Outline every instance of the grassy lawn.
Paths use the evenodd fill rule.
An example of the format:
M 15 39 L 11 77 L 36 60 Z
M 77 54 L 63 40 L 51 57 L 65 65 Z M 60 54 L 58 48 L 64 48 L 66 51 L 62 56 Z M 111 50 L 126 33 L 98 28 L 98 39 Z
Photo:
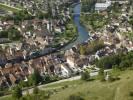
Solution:
M 0 100 L 10 100 L 11 97 L 9 96 L 3 96 L 5 97 L 1 97 Z
M 83 97 L 84 99 L 85 100 L 133 100 L 133 84 L 132 86 L 133 80 L 133 70 L 126 70 L 128 71 L 119 72 L 115 74 L 119 74 L 120 80 L 119 80 L 112 82 L 102 82 L 98 80 L 96 80 L 85 82 L 80 80 L 70 81 L 54 84 L 49 85 L 47 86 L 41 87 L 41 89 L 47 91 L 51 91 L 52 93 L 49 98 L 49 99 L 47 98 L 46 100 L 69 100 L 68 97 L 73 94 L 78 94 L 78 95 Z M 10 97 L 9 96 L 7 97 L 0 98 L 0 100 L 9 100 Z
M 15 11 L 20 11 L 21 9 L 9 6 L 5 4 L 0 3 L 0 9 L 2 9 L 8 11 L 17 12 Z
M 84 97 L 85 100 L 133 100 L 133 97 L 129 95 L 131 91 L 132 93 L 133 91 L 133 84 L 132 86 L 133 81 L 132 74 L 133 76 L 133 71 L 127 71 L 120 75 L 120 77 L 121 79 L 119 81 L 111 82 L 101 82 L 97 80 L 89 82 L 73 81 L 73 83 L 71 82 L 57 84 L 49 86 L 50 87 L 54 88 L 58 86 L 68 85 L 68 88 L 63 89 L 56 93 L 52 95 L 51 96 L 49 100 L 67 100 L 68 97 L 72 94 L 78 94 L 83 97 Z
M 70 81 L 59 83 L 46 86 L 42 87 L 44 88 L 48 88 L 57 87 L 59 86 L 62 87 L 67 85 L 70 86 L 75 85 L 79 85 L 83 83 L 84 83 L 84 82 L 80 80 L 75 80 L 77 81 Z

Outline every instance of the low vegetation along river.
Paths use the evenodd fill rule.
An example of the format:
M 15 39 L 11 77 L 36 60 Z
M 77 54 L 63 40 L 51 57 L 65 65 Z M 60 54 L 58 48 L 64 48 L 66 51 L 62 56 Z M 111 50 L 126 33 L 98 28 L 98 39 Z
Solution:
M 78 36 L 76 40 L 72 43 L 69 44 L 65 47 L 63 48 L 66 50 L 71 48 L 72 46 L 83 43 L 84 41 L 88 40 L 89 37 L 88 32 L 84 26 L 82 24 L 81 26 L 80 19 L 81 6 L 80 2 L 79 4 L 76 4 L 73 9 L 74 17 L 73 16 L 74 23 L 78 30 Z

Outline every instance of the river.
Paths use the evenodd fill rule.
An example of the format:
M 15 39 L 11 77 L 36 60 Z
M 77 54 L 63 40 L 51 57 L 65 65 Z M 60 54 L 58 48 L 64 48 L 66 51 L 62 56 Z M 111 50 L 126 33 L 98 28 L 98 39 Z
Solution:
M 58 53 L 58 51 L 67 50 L 71 48 L 75 45 L 81 44 L 82 43 L 86 41 L 86 39 L 87 41 L 89 37 L 88 32 L 85 28 L 85 27 L 81 25 L 80 20 L 81 5 L 80 3 L 76 5 L 75 5 L 73 9 L 73 10 L 75 14 L 73 18 L 75 26 L 77 27 L 78 31 L 78 35 L 77 39 L 73 42 L 67 45 L 61 49 L 62 48 L 54 49 L 55 50 L 50 49 L 50 48 L 39 51 L 40 53 L 41 54 L 37 54 L 33 56 L 31 55 L 27 55 L 27 58 L 25 59 L 22 57 L 16 57 L 18 58 L 8 60 L 4 62 L 0 62 L 1 67 L 2 66 L 6 64 L 7 62 L 10 63 L 19 63 L 26 60 L 26 61 L 40 57 L 48 55 L 54 53 Z
M 84 26 L 82 24 L 81 26 L 80 19 L 81 6 L 80 2 L 79 4 L 75 5 L 73 9 L 74 15 L 73 17 L 74 23 L 76 26 L 78 30 L 78 36 L 76 40 L 72 43 L 68 44 L 65 48 L 64 46 L 64 50 L 65 50 L 69 49 L 75 45 L 80 44 L 86 41 L 86 39 L 87 41 L 89 37 L 88 32 Z

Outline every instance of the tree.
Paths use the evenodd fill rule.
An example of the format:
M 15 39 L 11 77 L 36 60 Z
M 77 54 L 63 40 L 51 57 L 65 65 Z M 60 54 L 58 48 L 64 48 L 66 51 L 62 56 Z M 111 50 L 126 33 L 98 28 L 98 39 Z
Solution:
M 86 45 L 80 46 L 80 54 L 82 54 L 83 55 L 88 54 L 88 55 L 96 52 L 101 49 L 105 47 L 104 42 L 100 40 L 95 40 L 97 41 L 93 41 L 89 43 Z
M 1 31 L 0 33 L 0 37 L 4 38 L 8 38 L 8 31 Z
M 12 97 L 17 100 L 18 98 L 19 100 L 22 96 L 22 89 L 18 86 L 16 86 L 13 91 L 12 93 Z
M 52 16 L 52 8 L 50 2 L 48 4 L 48 13 L 47 14 L 48 18 L 51 18 Z
M 85 55 L 86 51 L 87 50 L 83 47 L 85 46 L 80 46 L 80 53 L 81 55 Z
M 106 56 L 101 58 L 96 64 L 100 69 L 102 67 L 106 69 L 107 68 L 112 68 L 112 66 L 117 65 L 119 65 L 121 61 L 121 57 L 118 56 L 120 55 L 112 55 L 110 56 Z
M 42 83 L 42 77 L 37 69 L 35 69 L 33 74 L 30 76 L 29 81 L 30 85 L 38 85 L 41 81 Z
M 26 80 L 26 82 L 23 80 L 22 79 L 19 83 L 19 86 L 23 88 L 24 87 L 28 87 L 28 82 Z
M 11 40 L 19 40 L 21 37 L 20 33 L 15 27 L 11 27 L 7 30 L 8 32 L 8 38 Z
M 45 16 L 46 15 L 42 12 L 40 10 L 37 14 L 37 16 L 39 19 L 43 19 Z
M 87 71 L 83 72 L 82 71 L 81 78 L 81 79 L 86 81 L 90 80 L 90 73 Z
M 130 61 L 129 59 L 122 61 L 119 66 L 120 69 L 123 70 L 126 68 L 130 67 L 131 66 Z
M 47 74 L 44 76 L 44 80 L 46 84 L 47 83 L 51 82 L 51 78 L 49 74 Z

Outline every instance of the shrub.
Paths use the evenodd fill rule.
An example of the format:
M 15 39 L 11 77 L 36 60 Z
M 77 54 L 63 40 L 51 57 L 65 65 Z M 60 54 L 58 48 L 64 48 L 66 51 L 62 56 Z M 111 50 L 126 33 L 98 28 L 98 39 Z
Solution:
M 68 100 L 85 100 L 85 99 L 78 95 L 73 94 L 69 96 Z
M 86 81 L 90 80 L 90 73 L 87 71 L 83 72 L 82 72 L 81 76 L 81 80 L 85 80 Z
M 132 96 L 133 96 L 133 91 L 130 91 L 129 95 Z
M 115 78 L 111 76 L 109 76 L 108 81 L 111 82 L 115 81 Z
M 65 85 L 61 88 L 64 89 L 68 88 L 68 85 Z

